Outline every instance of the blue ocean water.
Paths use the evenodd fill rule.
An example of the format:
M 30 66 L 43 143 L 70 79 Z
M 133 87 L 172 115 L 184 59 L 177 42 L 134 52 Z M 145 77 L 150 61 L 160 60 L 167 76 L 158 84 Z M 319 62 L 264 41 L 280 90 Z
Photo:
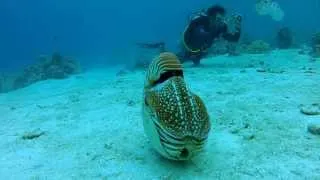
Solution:
M 154 1 L 138 0 L 134 1 L 34 0 L 0 0 L 0 97 L 0 179 L 184 179 L 320 179 L 320 21 L 320 0 L 249 0 L 226 0 Z M 233 17 L 242 18 L 240 38 L 238 42 L 227 42 L 222 39 L 235 38 L 229 34 L 212 43 L 212 47 L 189 48 L 193 41 L 208 40 L 216 31 L 205 32 L 205 25 L 199 27 L 200 32 L 209 36 L 192 39 L 187 43 L 186 37 L 192 22 L 190 16 L 217 3 L 227 10 L 227 18 L 217 17 L 214 22 L 222 26 L 208 26 L 222 28 L 225 23 L 236 30 L 232 35 L 239 33 L 237 26 L 240 20 Z M 198 51 L 205 53 L 198 65 L 193 58 Z M 180 54 L 182 46 L 191 54 L 187 61 Z M 242 16 L 231 16 L 234 12 Z
M 318 0 L 310 0 L 305 2 L 280 0 L 278 1 L 285 12 L 285 17 L 283 21 L 277 23 L 267 16 L 257 16 L 254 7 L 254 3 L 250 1 L 240 3 L 234 0 L 214 1 L 203 0 L 197 1 L 171 1 L 167 0 L 159 1 L 145 1 L 141 0 L 133 1 L 73 1 L 49 0 L 45 1 L 35 0 L 31 1 L 9 0 L 2 0 L 0 3 L 0 22 L 2 25 L 0 31 L 0 50 L 1 56 L 0 69 L 14 69 L 33 62 L 36 57 L 40 54 L 49 54 L 53 51 L 59 51 L 65 54 L 78 57 L 85 56 L 105 56 L 105 63 L 116 63 L 122 58 L 113 58 L 127 52 L 136 41 L 165 41 L 171 49 L 176 48 L 176 44 L 180 37 L 181 32 L 185 25 L 187 17 L 190 13 L 214 3 L 218 3 L 226 7 L 228 11 L 241 13 L 244 17 L 243 26 L 244 31 L 255 38 L 265 40 L 272 43 L 274 35 L 275 29 L 284 26 L 288 26 L 295 32 L 295 36 L 302 42 L 307 41 L 311 34 L 319 30 L 320 5 Z

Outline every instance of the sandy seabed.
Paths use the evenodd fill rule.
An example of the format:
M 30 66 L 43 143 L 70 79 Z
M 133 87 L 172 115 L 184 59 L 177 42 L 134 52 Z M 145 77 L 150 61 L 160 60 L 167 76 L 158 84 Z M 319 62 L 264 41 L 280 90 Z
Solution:
M 246 179 L 320 179 L 320 136 L 308 132 L 307 127 L 310 123 L 320 124 L 320 115 L 307 115 L 300 112 L 301 107 L 313 104 L 320 104 L 320 59 L 313 59 L 306 55 L 299 55 L 297 50 L 288 50 L 259 55 L 243 55 L 235 57 L 223 56 L 213 57 L 203 60 L 201 67 L 194 67 L 190 64 L 185 64 L 185 78 L 189 88 L 203 99 L 209 111 L 212 127 L 205 150 L 189 162 L 172 162 L 161 157 L 152 149 L 143 129 L 141 111 L 143 86 L 146 73 L 141 70 L 122 74 L 118 73 L 119 67 L 91 70 L 64 80 L 51 80 L 40 82 L 19 90 L 0 95 L 0 179 L 130 179 Z

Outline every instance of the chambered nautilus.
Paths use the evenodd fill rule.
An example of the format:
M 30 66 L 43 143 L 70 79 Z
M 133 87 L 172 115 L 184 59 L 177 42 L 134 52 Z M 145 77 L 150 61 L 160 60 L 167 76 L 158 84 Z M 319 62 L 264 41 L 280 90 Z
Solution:
M 183 69 L 181 63 L 175 54 L 169 52 L 165 52 L 154 58 L 148 68 L 144 87 L 143 116 L 143 123 L 145 132 L 150 140 L 153 147 L 163 156 L 172 160 L 188 160 L 191 158 L 204 148 L 211 126 L 209 116 L 206 108 L 201 98 L 192 92 L 190 90 L 187 86 L 183 74 Z

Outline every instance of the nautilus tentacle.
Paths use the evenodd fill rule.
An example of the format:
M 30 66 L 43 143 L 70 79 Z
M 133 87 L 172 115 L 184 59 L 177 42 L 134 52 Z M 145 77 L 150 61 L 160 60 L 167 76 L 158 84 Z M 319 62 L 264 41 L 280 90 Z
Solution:
M 183 77 L 183 70 L 182 65 L 176 55 L 172 53 L 165 52 L 153 59 L 147 71 L 144 89 L 143 117 L 144 127 L 146 133 L 155 149 L 162 155 L 167 158 L 175 160 L 187 160 L 194 156 L 198 152 L 202 150 L 206 142 L 210 128 L 210 122 L 207 110 L 201 98 L 189 90 Z

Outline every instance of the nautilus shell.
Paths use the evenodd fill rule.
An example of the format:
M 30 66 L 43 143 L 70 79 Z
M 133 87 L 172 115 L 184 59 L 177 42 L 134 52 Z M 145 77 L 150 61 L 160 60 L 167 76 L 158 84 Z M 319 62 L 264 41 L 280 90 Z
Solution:
M 165 52 L 154 58 L 149 67 L 146 74 L 144 90 L 143 117 L 144 130 L 150 140 L 153 147 L 163 156 L 169 159 L 176 160 L 187 160 L 191 158 L 204 148 L 211 127 L 208 112 L 201 98 L 189 90 L 184 79 L 182 65 L 175 54 L 169 52 Z

